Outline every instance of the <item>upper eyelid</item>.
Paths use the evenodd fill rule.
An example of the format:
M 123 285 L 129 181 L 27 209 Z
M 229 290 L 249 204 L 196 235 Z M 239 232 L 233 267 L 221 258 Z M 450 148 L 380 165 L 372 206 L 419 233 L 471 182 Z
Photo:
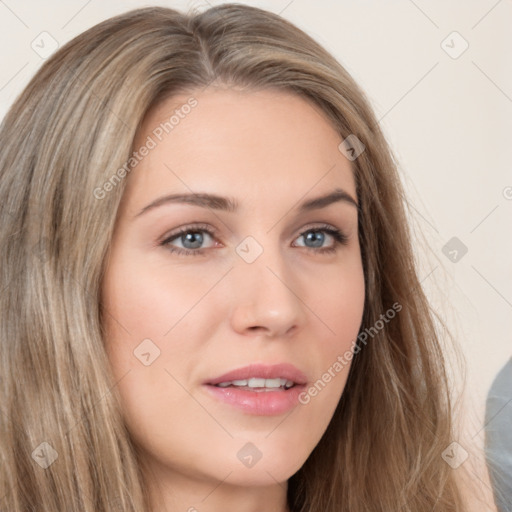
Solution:
M 169 239 L 176 237 L 180 235 L 184 232 L 195 231 L 205 231 L 210 233 L 213 235 L 217 236 L 220 231 L 210 225 L 199 223 L 197 224 L 188 224 L 171 231 L 167 233 L 161 237 L 161 241 L 164 242 Z

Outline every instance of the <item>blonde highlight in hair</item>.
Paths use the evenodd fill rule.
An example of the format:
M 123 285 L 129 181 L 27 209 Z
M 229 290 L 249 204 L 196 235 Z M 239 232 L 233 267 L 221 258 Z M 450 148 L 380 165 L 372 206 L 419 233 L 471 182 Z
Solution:
M 308 35 L 277 15 L 252 7 L 228 3 L 189 16 L 167 8 L 143 8 L 106 20 L 73 39 L 48 59 L 11 108 L 0 127 L 0 206 L 3 222 L 0 247 L 1 296 L 0 509 L 12 512 L 105 512 L 109 511 L 150 512 L 150 503 L 137 450 L 124 424 L 119 399 L 103 346 L 102 317 L 109 314 L 101 304 L 101 284 L 116 217 L 126 181 L 122 180 L 100 201 L 93 192 L 130 158 L 135 135 L 149 109 L 168 97 L 210 86 L 283 89 L 309 100 L 327 116 L 343 138 L 355 133 L 366 149 L 353 163 L 360 209 L 359 228 L 367 297 L 361 329 L 371 326 L 397 301 L 403 308 L 354 358 L 347 384 L 329 427 L 301 469 L 289 479 L 288 500 L 292 512 L 368 511 L 403 512 L 462 511 L 461 496 L 450 469 L 440 455 L 452 440 L 453 429 L 443 356 L 431 311 L 417 276 L 404 207 L 404 198 L 395 161 L 364 94 L 343 67 Z M 58 456 L 46 469 L 36 462 L 37 456 L 50 457 L 46 442 Z

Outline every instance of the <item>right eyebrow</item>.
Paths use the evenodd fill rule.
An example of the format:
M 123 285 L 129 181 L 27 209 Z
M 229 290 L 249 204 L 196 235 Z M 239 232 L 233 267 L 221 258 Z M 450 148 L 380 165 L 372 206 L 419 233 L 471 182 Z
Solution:
M 201 207 L 232 212 L 236 212 L 238 208 L 238 203 L 232 198 L 228 198 L 212 194 L 202 193 L 194 193 L 192 194 L 172 194 L 163 196 L 155 200 L 140 210 L 134 217 L 137 217 L 150 210 L 166 204 L 175 203 L 182 203 L 189 204 Z

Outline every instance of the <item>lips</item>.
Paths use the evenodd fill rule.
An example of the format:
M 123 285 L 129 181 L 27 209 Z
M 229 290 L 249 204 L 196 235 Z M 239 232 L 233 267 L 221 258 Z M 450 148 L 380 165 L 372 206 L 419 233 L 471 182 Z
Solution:
M 208 380 L 203 383 L 204 390 L 209 397 L 230 407 L 237 409 L 245 414 L 261 416 L 273 416 L 283 414 L 291 410 L 299 404 L 299 395 L 304 391 L 307 381 L 307 376 L 293 365 L 285 363 L 273 365 L 255 364 L 240 368 Z M 274 386 L 279 378 L 281 382 L 286 381 L 286 385 L 293 383 L 292 387 L 285 386 L 266 388 L 250 386 L 255 384 L 259 386 L 262 382 Z M 234 381 L 242 385 L 247 381 L 248 386 L 239 387 L 230 384 Z M 226 386 L 220 387 L 221 382 Z
M 307 383 L 307 379 L 306 375 L 292 364 L 284 363 L 274 365 L 254 364 L 239 368 L 219 376 L 205 381 L 204 384 L 217 385 L 221 383 L 242 380 L 248 380 L 252 378 L 267 379 L 284 379 L 291 381 L 295 384 L 302 385 Z

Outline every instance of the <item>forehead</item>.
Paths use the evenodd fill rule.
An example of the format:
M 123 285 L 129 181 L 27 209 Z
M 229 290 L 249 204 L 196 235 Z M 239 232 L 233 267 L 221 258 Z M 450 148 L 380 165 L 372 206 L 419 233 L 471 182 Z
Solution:
M 276 90 L 245 91 L 234 89 L 208 89 L 174 96 L 161 102 L 148 112 L 135 138 L 134 152 L 146 145 L 152 147 L 130 175 L 126 193 L 144 202 L 165 191 L 204 191 L 219 192 L 220 185 L 225 194 L 257 198 L 261 195 L 286 197 L 298 200 L 310 190 L 316 193 L 339 185 L 355 197 L 355 185 L 351 164 L 338 148 L 342 139 L 328 118 L 311 102 L 291 92 Z

